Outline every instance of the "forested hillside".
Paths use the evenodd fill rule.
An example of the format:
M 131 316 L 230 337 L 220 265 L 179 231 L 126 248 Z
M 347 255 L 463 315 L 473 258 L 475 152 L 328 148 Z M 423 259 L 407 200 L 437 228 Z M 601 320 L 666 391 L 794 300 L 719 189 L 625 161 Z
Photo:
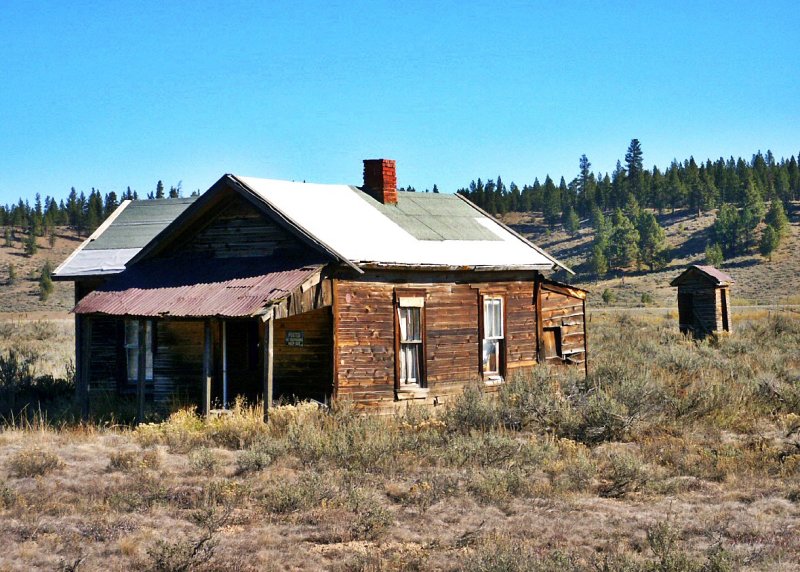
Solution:
M 659 270 L 668 266 L 677 253 L 667 239 L 663 224 L 665 215 L 688 214 L 699 220 L 710 214 L 712 218 L 702 243 L 691 246 L 703 252 L 705 261 L 720 266 L 724 261 L 758 252 L 768 260 L 790 234 L 788 213 L 800 196 L 800 172 L 796 156 L 776 160 L 771 152 L 755 154 L 750 161 L 739 158 L 708 160 L 699 163 L 692 157 L 682 162 L 675 160 L 664 171 L 657 166 L 645 170 L 641 143 L 633 138 L 622 162 L 618 161 L 613 174 L 594 173 L 585 154 L 579 160 L 578 174 L 568 184 L 563 176 L 557 186 L 549 175 L 541 184 L 538 179 L 521 187 L 512 182 L 507 188 L 500 178 L 484 182 L 480 179 L 457 191 L 491 213 L 500 216 L 510 213 L 540 213 L 549 233 L 562 229 L 568 236 L 577 237 L 583 228 L 591 227 L 592 245 L 577 264 L 583 278 L 599 278 L 628 271 Z M 532 237 L 541 242 L 540 234 Z

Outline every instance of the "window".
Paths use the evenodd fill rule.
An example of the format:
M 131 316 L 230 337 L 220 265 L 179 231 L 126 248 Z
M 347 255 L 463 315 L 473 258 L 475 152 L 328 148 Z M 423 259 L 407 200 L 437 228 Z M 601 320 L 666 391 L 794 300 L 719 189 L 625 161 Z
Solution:
M 545 359 L 556 358 L 563 359 L 562 346 L 562 331 L 560 327 L 547 327 L 543 329 L 543 342 Z
M 398 293 L 396 299 L 396 368 L 397 388 L 398 392 L 422 392 L 425 384 L 424 317 L 424 293 L 404 294 Z
M 136 383 L 138 379 L 139 353 L 138 333 L 139 325 L 139 320 L 127 320 L 125 323 L 125 348 L 127 364 L 126 368 L 127 372 L 127 378 L 129 383 Z M 153 380 L 153 356 L 152 345 L 153 333 L 152 329 L 153 322 L 146 319 L 145 324 L 146 352 L 146 367 L 145 378 L 148 382 Z
M 401 350 L 400 363 L 400 380 L 402 385 L 420 385 L 420 357 L 422 345 L 421 328 L 421 308 L 411 307 L 398 307 L 399 315 L 400 339 Z
M 502 297 L 483 296 L 482 343 L 482 371 L 484 378 L 497 380 L 502 379 L 504 352 L 504 334 L 503 301 Z

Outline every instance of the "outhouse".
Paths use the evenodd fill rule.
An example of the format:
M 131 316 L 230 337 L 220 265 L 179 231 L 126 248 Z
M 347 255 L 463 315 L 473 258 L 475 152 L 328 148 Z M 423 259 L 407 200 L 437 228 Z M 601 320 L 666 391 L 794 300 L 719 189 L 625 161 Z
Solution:
M 730 298 L 730 286 L 735 283 L 730 276 L 711 266 L 701 265 L 692 265 L 680 275 L 673 280 L 670 285 L 678 288 L 678 301 L 679 325 L 681 332 L 685 334 L 690 333 L 696 338 L 703 338 L 710 334 L 728 333 L 732 330 L 731 321 Z

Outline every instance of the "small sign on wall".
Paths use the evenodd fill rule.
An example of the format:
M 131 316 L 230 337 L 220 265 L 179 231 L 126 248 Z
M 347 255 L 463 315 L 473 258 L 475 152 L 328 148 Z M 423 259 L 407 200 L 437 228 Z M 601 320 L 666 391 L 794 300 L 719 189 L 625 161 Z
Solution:
M 304 343 L 304 332 L 299 330 L 287 330 L 285 336 L 285 342 L 287 346 L 299 347 L 303 347 Z

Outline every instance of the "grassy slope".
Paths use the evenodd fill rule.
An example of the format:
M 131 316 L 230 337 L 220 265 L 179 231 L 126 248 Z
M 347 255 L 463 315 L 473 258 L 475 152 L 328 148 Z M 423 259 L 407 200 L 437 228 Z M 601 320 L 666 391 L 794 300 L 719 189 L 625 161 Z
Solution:
M 657 306 L 669 307 L 675 304 L 676 292 L 668 283 L 690 264 L 704 263 L 704 250 L 710 237 L 710 230 L 715 218 L 714 214 L 705 214 L 699 217 L 687 211 L 678 211 L 674 214 L 662 214 L 658 218 L 667 235 L 667 240 L 674 253 L 674 259 L 665 270 L 654 272 L 627 272 L 624 277 L 610 276 L 596 282 L 586 276 L 585 262 L 590 254 L 593 230 L 585 223 L 577 237 L 571 237 L 559 227 L 550 233 L 538 214 L 510 213 L 503 220 L 531 239 L 537 244 L 579 272 L 573 283 L 591 290 L 590 301 L 596 306 L 602 304 L 600 296 L 607 287 L 617 294 L 616 305 L 627 306 L 639 305 L 642 292 L 651 293 Z M 791 236 L 784 240 L 771 263 L 755 252 L 726 261 L 721 268 L 737 280 L 733 292 L 734 302 L 759 304 L 772 303 L 800 303 L 800 210 L 796 205 L 791 219 Z
M 13 313 L 64 314 L 73 307 L 73 286 L 71 282 L 56 282 L 54 292 L 46 302 L 40 302 L 39 297 L 38 278 L 45 261 L 49 261 L 54 270 L 86 237 L 78 237 L 74 231 L 66 228 L 59 228 L 55 245 L 51 248 L 46 237 L 38 237 L 39 250 L 32 258 L 25 255 L 23 245 L 24 233 L 17 232 L 17 240 L 8 248 L 0 238 L 0 313 L 5 314 Z M 17 278 L 14 284 L 8 284 L 8 273 L 9 263 L 14 265 Z

